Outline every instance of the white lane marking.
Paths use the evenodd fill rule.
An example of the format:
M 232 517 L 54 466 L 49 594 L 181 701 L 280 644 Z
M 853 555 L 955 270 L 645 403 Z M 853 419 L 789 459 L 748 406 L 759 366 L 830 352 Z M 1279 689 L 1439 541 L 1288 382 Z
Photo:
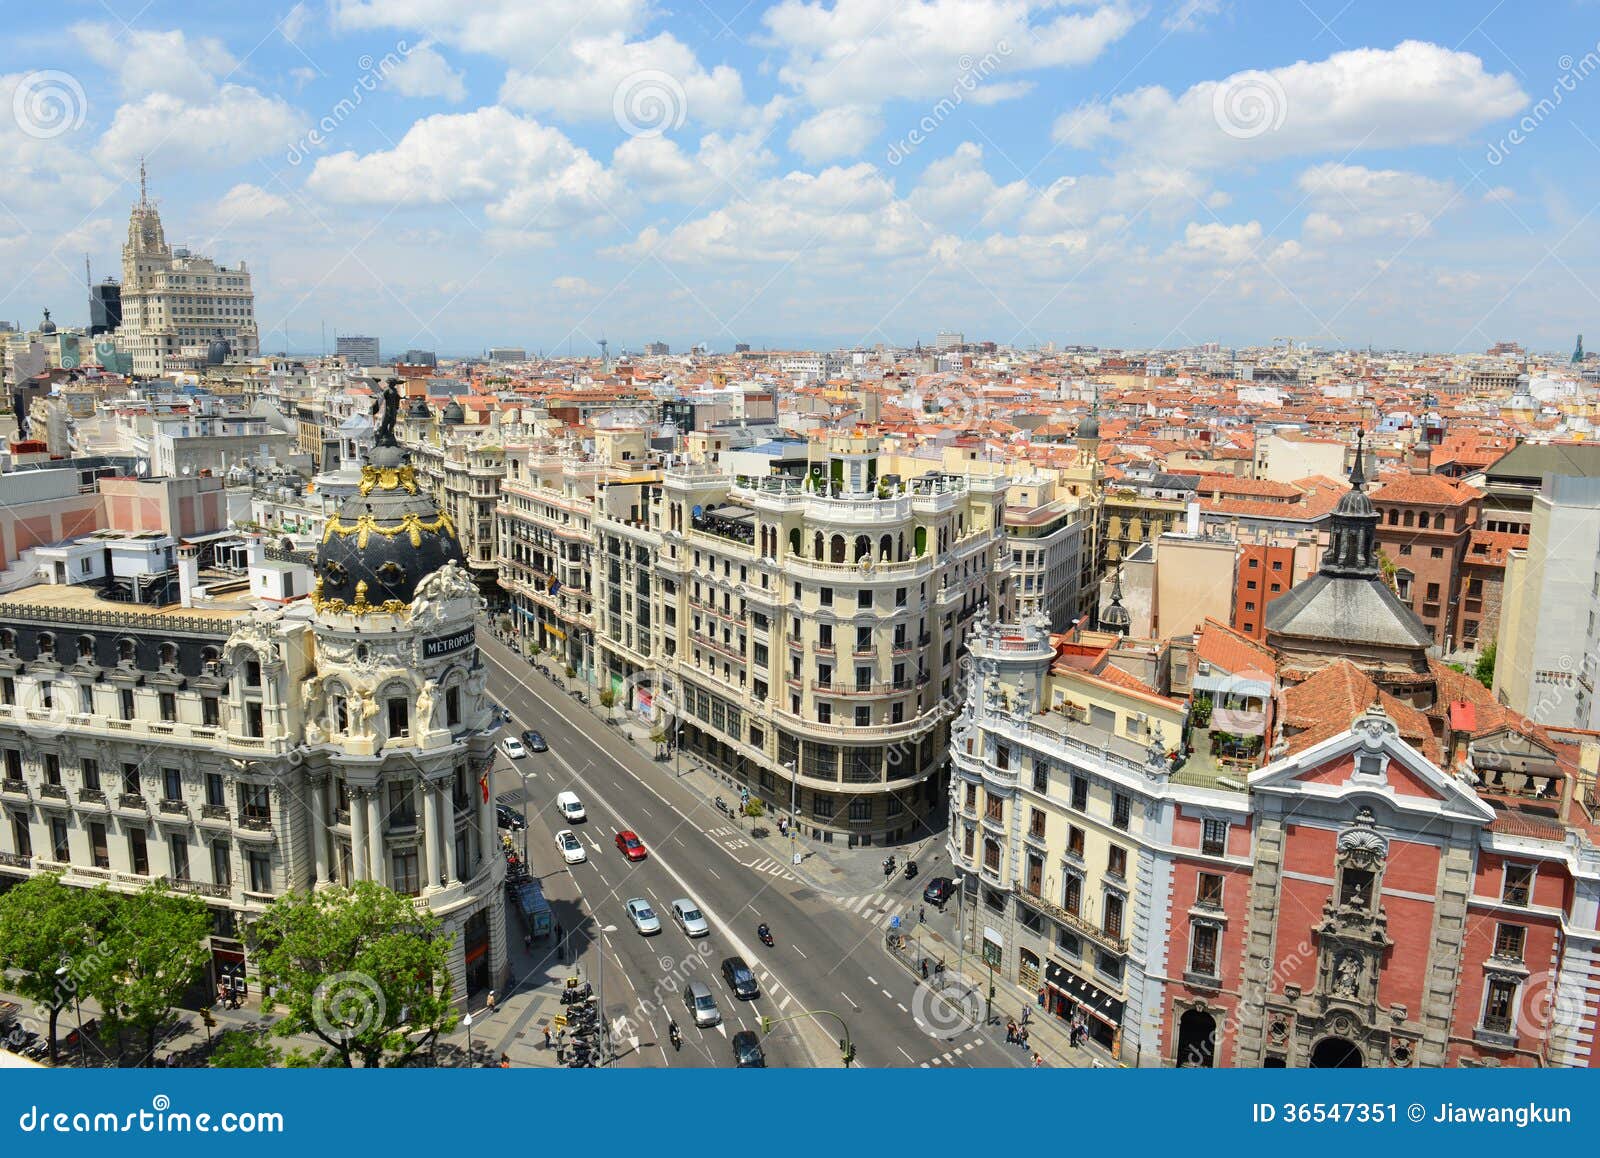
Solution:
M 727 1030 L 724 1022 L 719 1021 L 715 1027 L 721 1035 L 725 1038 L 727 1037 Z
M 808 959 L 808 955 L 807 955 L 796 946 L 791 946 L 794 952 L 801 956 L 804 959 Z
M 897 1002 L 897 1006 L 902 1013 L 909 1013 L 905 1005 L 898 1003 Z
M 711 874 L 714 878 L 720 880 L 720 876 L 713 871 L 709 866 L 704 866 L 707 872 Z
M 930 1064 L 926 1062 L 920 1064 L 920 1068 L 930 1068 Z
M 932 1059 L 931 1065 L 935 1066 L 939 1066 L 941 1063 L 941 1059 L 937 1058 Z
M 786 994 L 778 1006 L 779 1011 L 782 1012 L 789 1004 L 792 999 L 792 995 Z
M 851 997 L 841 990 L 841 996 L 843 996 L 848 1004 L 853 1008 L 859 1008 Z
M 914 1061 L 911 1055 L 902 1047 L 896 1046 L 908 1061 Z
M 595 840 L 593 836 L 587 833 L 583 833 L 584 837 L 586 838 L 593 849 L 597 852 L 601 850 L 601 846 L 599 842 Z
M 883 989 L 882 992 L 886 998 L 893 1001 L 893 996 L 891 992 L 887 989 Z
M 943 1060 L 947 1061 L 947 1062 L 952 1060 L 952 1055 L 949 1051 L 943 1054 Z
M 926 1023 L 919 1017 L 915 1017 L 914 1020 L 916 1025 L 926 1031 L 927 1029 Z
M 868 975 L 867 978 L 869 984 L 876 985 L 879 983 L 876 980 L 872 975 Z
M 612 943 L 608 935 L 602 933 L 602 938 L 605 942 L 608 948 L 613 948 Z
M 610 886 L 609 881 L 597 867 L 596 871 L 602 881 L 609 890 Z

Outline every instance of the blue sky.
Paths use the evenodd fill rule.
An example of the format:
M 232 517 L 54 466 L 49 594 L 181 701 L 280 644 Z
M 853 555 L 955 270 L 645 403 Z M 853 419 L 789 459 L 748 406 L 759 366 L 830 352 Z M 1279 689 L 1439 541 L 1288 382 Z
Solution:
M 67 0 L 33 28 L 13 24 L 0 55 L 0 316 L 32 324 L 45 306 L 68 324 L 83 321 L 82 254 L 99 275 L 116 271 L 142 153 L 172 241 L 253 268 L 265 350 L 316 351 L 322 330 L 380 335 L 388 352 L 414 345 L 464 354 L 494 343 L 589 351 L 603 334 L 616 350 L 646 342 L 826 346 L 929 340 L 942 327 L 1006 343 L 1074 342 L 1141 347 L 1267 342 L 1279 334 L 1348 345 L 1473 352 L 1503 338 L 1565 350 L 1599 308 L 1600 6 L 1584 3 L 1173 0 L 1030 3 L 1025 0 L 694 0 L 671 7 L 632 0 L 330 0 L 226 6 L 169 0 Z

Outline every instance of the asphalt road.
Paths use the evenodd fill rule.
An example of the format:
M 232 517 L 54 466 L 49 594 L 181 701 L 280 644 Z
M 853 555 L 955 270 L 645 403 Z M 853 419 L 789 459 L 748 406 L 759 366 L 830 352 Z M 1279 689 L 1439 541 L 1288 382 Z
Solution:
M 541 731 L 551 750 L 514 761 L 499 755 L 493 787 L 498 798 L 514 802 L 526 789 L 529 857 L 566 932 L 584 952 L 585 973 L 598 984 L 603 953 L 605 1001 L 622 1065 L 732 1065 L 731 1035 L 740 1028 L 757 1029 L 761 1014 L 783 1020 L 762 1040 L 770 1065 L 839 1065 L 839 1018 L 845 1020 L 859 1066 L 1021 1066 L 1023 1052 L 1003 1045 L 1003 1034 L 932 996 L 884 950 L 881 913 L 863 919 L 798 879 L 747 831 L 751 821 L 732 821 L 673 777 L 672 765 L 657 762 L 487 632 L 479 630 L 491 696 L 513 716 L 501 737 L 532 728 Z M 557 851 L 553 833 L 565 826 L 554 810 L 555 795 L 562 790 L 576 791 L 588 811 L 588 823 L 570 826 L 587 845 L 588 861 L 567 867 Z M 724 1017 L 721 1027 L 695 1029 L 680 997 L 685 982 L 696 977 L 711 987 Z M 735 953 L 755 967 L 763 992 L 754 1002 L 740 1002 L 722 980 L 719 962 Z M 712 924 L 711 935 L 691 942 L 671 919 L 669 906 L 680 896 L 695 900 Z M 662 919 L 662 933 L 644 938 L 633 929 L 623 906 L 633 896 L 648 899 Z M 880 907 L 913 909 L 928 872 L 911 882 L 895 876 Z M 629 863 L 613 845 L 616 831 L 634 831 L 650 851 L 645 861 Z M 681 1053 L 668 1045 L 668 1017 L 675 1017 L 685 1037 Z M 776 946 L 767 949 L 755 936 L 761 921 L 772 927 Z

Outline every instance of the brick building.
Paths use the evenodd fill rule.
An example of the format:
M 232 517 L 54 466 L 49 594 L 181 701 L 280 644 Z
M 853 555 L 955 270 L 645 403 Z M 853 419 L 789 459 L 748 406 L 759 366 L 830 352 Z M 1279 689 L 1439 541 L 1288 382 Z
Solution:
M 1369 498 L 1381 517 L 1377 531 L 1378 546 L 1394 568 L 1393 576 L 1396 593 L 1418 615 L 1438 646 L 1448 650 L 1456 645 L 1457 600 L 1461 567 L 1467 553 L 1469 536 L 1477 523 L 1482 493 L 1465 484 L 1415 470 L 1410 473 L 1384 476 Z

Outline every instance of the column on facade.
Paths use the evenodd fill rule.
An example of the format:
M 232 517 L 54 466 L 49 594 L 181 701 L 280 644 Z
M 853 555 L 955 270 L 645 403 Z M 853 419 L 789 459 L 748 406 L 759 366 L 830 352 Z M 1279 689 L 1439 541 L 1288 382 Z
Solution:
M 326 779 L 318 774 L 311 779 L 312 803 L 312 820 L 310 837 L 314 856 L 315 884 L 320 884 L 329 879 L 329 867 L 328 848 L 329 838 L 325 791 Z
M 351 852 L 353 873 L 356 880 L 364 880 L 368 878 L 368 861 L 366 822 L 366 801 L 367 789 L 352 787 L 350 793 Z
M 423 779 L 420 783 L 423 799 L 424 865 L 421 872 L 424 888 L 436 887 L 440 882 L 442 868 L 439 853 L 439 810 L 438 805 L 439 785 Z
M 480 831 L 480 865 L 487 863 L 487 858 L 494 854 L 496 847 L 497 828 L 494 801 L 484 800 L 480 792 L 478 804 Z
M 375 788 L 370 791 L 367 802 L 368 806 L 368 827 L 370 858 L 370 871 L 372 879 L 380 883 L 385 883 L 384 859 L 385 843 L 383 833 L 382 802 L 379 788 Z
M 446 791 L 441 793 L 443 806 L 442 813 L 442 829 L 441 838 L 444 844 L 444 873 L 447 883 L 459 880 L 455 858 L 455 812 L 453 792 Z

